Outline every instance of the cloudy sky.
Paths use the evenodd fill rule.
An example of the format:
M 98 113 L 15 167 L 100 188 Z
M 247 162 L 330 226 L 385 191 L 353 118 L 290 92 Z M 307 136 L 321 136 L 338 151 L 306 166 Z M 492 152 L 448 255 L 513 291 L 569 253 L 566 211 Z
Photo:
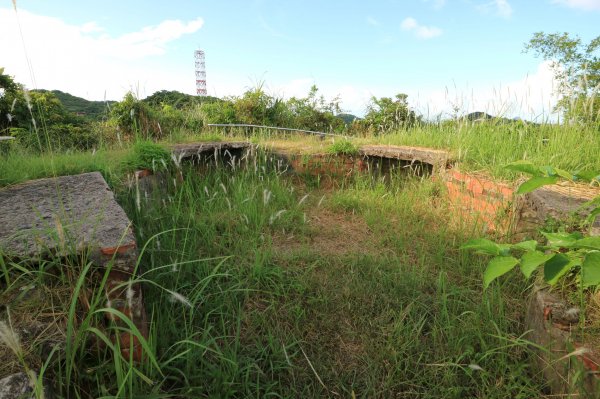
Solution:
M 410 104 L 426 116 L 449 115 L 454 107 L 464 113 L 477 110 L 538 120 L 548 116 L 554 102 L 552 76 L 547 64 L 521 51 L 534 32 L 567 32 L 578 35 L 586 42 L 600 34 L 600 0 L 338 0 L 222 0 L 121 1 L 0 0 L 0 67 L 30 88 L 59 89 L 89 99 L 120 99 L 129 89 L 144 97 L 162 89 L 195 93 L 194 50 L 199 47 L 206 51 L 208 93 L 215 96 L 240 95 L 247 89 L 263 82 L 270 93 L 287 97 L 305 95 L 313 83 L 328 97 L 341 96 L 343 109 L 362 116 L 370 96 L 393 96 L 398 93 L 408 93 Z

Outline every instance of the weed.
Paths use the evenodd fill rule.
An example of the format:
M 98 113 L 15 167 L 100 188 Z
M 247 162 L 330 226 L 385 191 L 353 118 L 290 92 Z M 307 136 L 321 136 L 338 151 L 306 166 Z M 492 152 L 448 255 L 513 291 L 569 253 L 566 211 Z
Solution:
M 353 156 L 358 154 L 358 147 L 353 143 L 349 140 L 343 140 L 339 141 L 336 141 L 328 147 L 327 151 L 331 154 L 338 155 L 342 155 Z

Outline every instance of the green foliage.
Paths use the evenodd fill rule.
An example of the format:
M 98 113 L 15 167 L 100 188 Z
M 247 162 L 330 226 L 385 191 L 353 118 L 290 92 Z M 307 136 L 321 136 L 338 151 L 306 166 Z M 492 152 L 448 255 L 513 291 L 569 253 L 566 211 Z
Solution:
M 220 101 L 200 104 L 199 111 L 205 124 L 230 124 L 237 123 L 236 112 L 233 100 L 224 100 Z
M 587 44 L 583 43 L 578 36 L 572 37 L 567 33 L 559 33 L 547 34 L 543 32 L 536 32 L 532 38 L 525 46 L 525 51 L 533 51 L 535 55 L 550 61 L 556 78 L 559 83 L 559 92 L 563 96 L 557 105 L 558 109 L 563 111 L 565 119 L 570 122 L 589 123 L 595 124 L 600 121 L 600 36 L 593 39 Z
M 341 113 L 339 96 L 327 102 L 324 96 L 318 96 L 318 89 L 316 85 L 312 85 L 307 96 L 303 98 L 292 97 L 287 103 L 292 121 L 291 127 L 301 129 L 326 132 L 335 131 L 342 131 L 345 127 L 342 119 L 336 117 L 335 115 Z
M 400 129 L 405 129 L 413 126 L 421 119 L 409 108 L 406 94 L 397 94 L 394 99 L 387 97 L 377 98 L 373 96 L 367 109 L 367 113 L 364 119 L 359 122 L 359 126 L 362 126 L 372 133 L 380 134 Z
M 20 93 L 22 93 L 22 86 L 14 81 L 12 77 L 4 74 L 4 68 L 0 66 L 0 135 L 6 135 L 7 129 L 14 125 L 13 118 L 14 106 L 19 97 Z
M 159 108 L 163 106 L 168 105 L 177 109 L 182 110 L 193 108 L 201 104 L 216 102 L 220 101 L 218 98 L 210 96 L 203 96 L 201 97 L 187 94 L 176 91 L 160 90 L 142 100 L 151 106 Z
M 352 156 L 358 154 L 358 147 L 354 143 L 349 140 L 339 140 L 330 145 L 326 152 L 337 155 L 345 155 Z
M 230 124 L 245 124 L 293 128 L 307 130 L 328 132 L 333 131 L 342 131 L 345 127 L 344 121 L 335 115 L 340 112 L 338 97 L 328 102 L 323 96 L 318 96 L 318 90 L 317 86 L 312 86 L 307 96 L 302 98 L 293 97 L 287 100 L 270 95 L 264 90 L 263 85 L 259 83 L 258 87 L 246 91 L 240 98 L 232 97 L 222 101 L 202 103 L 199 108 L 205 123 Z
M 472 240 L 463 245 L 461 249 L 471 250 L 481 254 L 493 256 L 484 273 L 484 289 L 487 289 L 492 281 L 512 270 L 518 265 L 526 279 L 530 277 L 537 268 L 542 267 L 545 281 L 550 285 L 554 285 L 563 277 L 569 273 L 574 273 L 579 276 L 579 281 L 583 288 L 600 285 L 600 237 L 585 237 L 579 232 L 568 233 L 564 232 L 542 232 L 546 239 L 545 245 L 532 240 L 521 242 L 513 245 L 507 244 L 498 244 L 486 239 L 480 239 Z M 549 166 L 539 167 L 528 161 L 518 161 L 505 166 L 509 169 L 529 174 L 531 178 L 520 185 L 517 191 L 518 194 L 528 193 L 542 186 L 556 183 L 560 177 L 569 180 L 591 181 L 600 182 L 600 176 L 595 173 L 572 173 Z M 586 204 L 593 207 L 586 222 L 591 224 L 600 213 L 600 196 Z
M 132 149 L 131 155 L 124 160 L 125 170 L 130 170 L 132 171 L 145 169 L 155 171 L 167 169 L 171 161 L 171 155 L 169 151 L 162 146 L 151 141 L 146 141 L 140 140 L 135 143 Z
M 90 121 L 103 121 L 108 117 L 111 106 L 117 102 L 115 101 L 92 101 L 63 92 L 59 90 L 52 90 L 51 93 L 55 95 L 67 110 L 72 113 L 82 117 Z M 45 92 L 48 90 L 35 90 L 39 92 Z
M 20 145 L 28 149 L 41 152 L 51 150 L 71 149 L 84 150 L 95 148 L 99 143 L 99 137 L 92 132 L 89 122 L 67 110 L 52 92 L 44 91 L 35 91 L 29 92 L 23 90 L 17 93 L 13 101 L 11 123 L 8 129 L 9 134 L 14 137 Z
M 146 103 L 136 98 L 132 92 L 127 92 L 122 101 L 114 104 L 111 110 L 111 116 L 115 121 L 123 137 L 130 139 L 137 137 L 144 139 L 159 139 L 164 136 L 159 123 L 157 112 Z

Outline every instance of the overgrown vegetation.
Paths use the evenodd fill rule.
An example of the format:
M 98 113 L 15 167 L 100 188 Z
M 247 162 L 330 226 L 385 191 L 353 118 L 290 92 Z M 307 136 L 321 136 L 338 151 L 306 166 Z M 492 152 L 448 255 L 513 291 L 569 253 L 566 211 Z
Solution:
M 536 34 L 527 47 L 543 57 L 556 57 L 574 73 L 556 75 L 564 83 L 560 108 L 569 123 L 553 124 L 488 118 L 486 114 L 435 122 L 422 120 L 409 106 L 406 95 L 372 99 L 363 120 L 342 112 L 339 98 L 325 99 L 314 85 L 305 97 L 287 99 L 269 94 L 262 83 L 235 98 L 204 98 L 163 90 L 142 100 L 129 92 L 119 103 L 86 104 L 61 92 L 28 91 L 0 69 L 0 134 L 15 138 L 0 144 L 0 187 L 42 177 L 101 171 L 131 219 L 140 249 L 138 280 L 145 285 L 145 300 L 151 323 L 147 342 L 131 324 L 114 326 L 104 317 L 115 310 L 105 306 L 104 277 L 86 257 L 17 260 L 0 253 L 0 302 L 4 304 L 0 336 L 8 349 L 0 351 L 3 366 L 39 371 L 29 378 L 39 387 L 43 377 L 54 382 L 59 397 L 446 397 L 527 398 L 540 396 L 547 388 L 531 367 L 532 345 L 524 337 L 522 298 L 530 287 L 525 279 L 496 279 L 519 265 L 527 277 L 543 263 L 550 284 L 568 273 L 582 288 L 599 284 L 599 242 L 570 232 L 547 233 L 547 246 L 531 241 L 513 245 L 495 243 L 478 234 L 481 225 L 460 223 L 445 203 L 439 183 L 412 176 L 347 177 L 338 191 L 325 190 L 319 177 L 310 181 L 289 175 L 259 149 L 256 158 L 213 160 L 200 168 L 173 162 L 167 145 L 173 142 L 223 139 L 231 131 L 206 129 L 211 123 L 268 125 L 341 134 L 348 138 L 290 139 L 285 144 L 299 151 L 356 156 L 360 144 L 377 143 L 449 149 L 462 170 L 472 170 L 511 180 L 524 171 L 534 171 L 538 182 L 555 182 L 558 176 L 595 177 L 588 172 L 600 170 L 597 107 L 597 38 L 586 46 L 567 35 Z M 131 334 L 144 343 L 142 363 L 122 355 L 119 341 L 109 338 L 118 333 Z M 60 340 L 50 341 L 47 335 L 25 335 L 23 327 L 50 314 Z M 245 129 L 234 131 L 262 147 L 273 143 L 280 133 Z M 144 193 L 130 172 L 141 169 L 156 171 L 154 189 Z M 486 260 L 460 250 L 462 244 L 471 240 L 466 246 L 495 256 L 484 273 Z M 521 159 L 521 168 L 506 169 L 504 165 Z M 32 305 L 50 310 L 36 313 Z M 555 168 L 533 168 L 551 163 Z
M 132 219 L 142 253 L 139 280 L 146 282 L 145 301 L 152 324 L 142 364 L 122 357 L 118 347 L 97 344 L 109 340 L 111 328 L 104 320 L 103 300 L 92 300 L 88 310 L 78 294 L 85 291 L 90 298 L 101 298 L 103 286 L 94 284 L 85 262 L 70 269 L 50 265 L 21 276 L 25 264 L 5 261 L 2 275 L 3 293 L 12 294 L 42 278 L 48 286 L 66 269 L 82 288 L 66 292 L 65 306 L 74 308 L 77 344 L 53 354 L 43 375 L 57 383 L 60 397 L 167 395 L 182 397 L 318 397 L 329 396 L 384 397 L 396 396 L 457 397 L 535 397 L 544 387 L 529 367 L 529 344 L 520 338 L 522 307 L 516 299 L 526 287 L 519 280 L 481 295 L 480 273 L 483 261 L 457 250 L 474 228 L 450 222 L 451 214 L 439 199 L 436 183 L 394 174 L 387 183 L 367 177 L 357 179 L 338 191 L 308 190 L 299 182 L 282 177 L 279 169 L 269 169 L 268 155 L 260 155 L 254 160 L 206 164 L 209 169 L 200 174 L 194 169 L 172 170 L 159 189 L 139 198 L 136 187 L 116 186 L 119 201 Z M 42 340 L 25 349 L 38 355 L 43 364 Z
M 557 109 L 563 113 L 565 121 L 571 123 L 596 125 L 600 120 L 600 35 L 585 45 L 578 36 L 572 36 L 567 33 L 557 33 L 547 34 L 543 32 L 536 32 L 525 46 L 525 50 L 534 52 L 535 56 L 540 56 L 550 62 L 556 79 L 559 84 L 558 90 L 562 97 L 557 105 Z

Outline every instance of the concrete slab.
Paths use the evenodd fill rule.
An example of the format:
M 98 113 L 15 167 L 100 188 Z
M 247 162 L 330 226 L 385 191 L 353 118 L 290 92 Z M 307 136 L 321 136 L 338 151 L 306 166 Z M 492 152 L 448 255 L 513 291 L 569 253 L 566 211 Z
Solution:
M 195 157 L 199 157 L 203 155 L 210 155 L 217 151 L 217 152 L 232 151 L 240 151 L 248 148 L 252 145 L 247 142 L 197 142 L 193 143 L 177 144 L 172 146 L 172 152 L 175 157 L 181 160 Z
M 88 251 L 93 264 L 100 267 L 110 267 L 105 289 L 108 307 L 113 307 L 130 318 L 144 337 L 148 337 L 148 332 L 141 284 L 132 280 L 138 260 L 137 247 L 130 220 L 117 202 L 101 174 L 97 172 L 35 180 L 0 190 L 0 252 L 12 257 L 37 260 L 50 255 L 66 256 Z M 123 355 L 127 358 L 132 355 L 134 360 L 140 361 L 142 357 L 142 346 L 137 340 L 132 341 L 133 354 L 131 353 L 129 332 L 115 338 L 121 341 Z M 123 321 L 108 317 L 113 322 L 125 326 Z
M 107 255 L 122 252 L 124 248 L 136 248 L 135 239 L 128 217 L 116 201 L 107 184 L 99 172 L 94 172 L 77 175 L 35 180 L 0 190 L 0 251 L 19 258 L 38 258 L 51 254 L 64 255 L 89 250 Z
M 525 195 L 522 218 L 536 218 L 538 223 L 542 223 L 549 218 L 564 221 L 574 214 L 584 217 L 589 214 L 590 209 L 582 208 L 582 205 L 594 198 L 600 196 L 600 189 L 583 185 L 568 183 L 570 184 L 545 186 Z M 597 218 L 591 229 L 591 235 L 600 235 L 600 218 Z
M 537 355 L 532 357 L 535 368 L 539 371 L 551 390 L 552 396 L 577 397 L 598 397 L 598 370 L 600 366 L 597 351 L 594 345 L 578 341 L 584 336 L 589 338 L 590 333 L 584 334 L 578 328 L 578 313 L 573 317 L 570 313 L 579 309 L 569 305 L 547 290 L 534 285 L 534 290 L 525 319 L 527 334 L 527 338 L 537 345 L 536 349 Z M 578 353 L 577 355 L 568 356 L 568 353 Z
M 373 156 L 385 158 L 390 158 L 413 162 L 420 162 L 432 165 L 435 169 L 440 168 L 445 168 L 450 161 L 450 155 L 447 151 L 428 148 L 404 146 L 382 145 L 368 145 L 360 147 L 359 152 L 362 156 Z

